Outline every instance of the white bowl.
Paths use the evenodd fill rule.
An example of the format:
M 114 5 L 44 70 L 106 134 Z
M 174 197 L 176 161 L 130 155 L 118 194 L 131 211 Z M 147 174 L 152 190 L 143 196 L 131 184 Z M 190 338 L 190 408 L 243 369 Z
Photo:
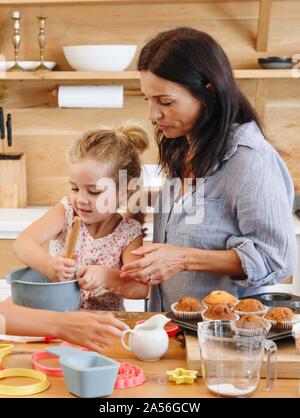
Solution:
M 79 71 L 123 71 L 129 66 L 133 59 L 137 49 L 137 45 L 83 45 L 79 46 L 69 46 L 63 47 L 64 54 L 68 62 L 73 69 Z
M 40 65 L 40 61 L 18 61 L 19 65 L 25 70 L 27 71 L 34 70 Z M 7 71 L 14 66 L 15 62 L 16 61 L 3 61 L 1 62 L 0 63 L 0 69 L 3 71 L 5 67 L 6 72 Z M 45 66 L 50 70 L 53 70 L 56 65 L 56 62 L 48 61 L 44 61 Z

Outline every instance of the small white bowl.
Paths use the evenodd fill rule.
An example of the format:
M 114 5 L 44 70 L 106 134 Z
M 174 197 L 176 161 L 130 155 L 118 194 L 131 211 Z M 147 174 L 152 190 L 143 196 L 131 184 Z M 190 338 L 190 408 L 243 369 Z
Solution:
M 40 61 L 19 61 L 18 63 L 24 70 L 29 71 L 34 70 L 40 65 Z M 4 61 L 0 62 L 0 69 L 4 69 L 7 71 L 14 66 L 15 62 L 16 61 Z M 56 62 L 48 61 L 44 61 L 44 65 L 50 70 L 54 69 L 56 65 Z
M 73 69 L 79 71 L 123 71 L 129 66 L 133 59 L 137 49 L 137 45 L 81 45 L 77 46 L 67 46 L 63 47 L 64 54 L 68 62 Z

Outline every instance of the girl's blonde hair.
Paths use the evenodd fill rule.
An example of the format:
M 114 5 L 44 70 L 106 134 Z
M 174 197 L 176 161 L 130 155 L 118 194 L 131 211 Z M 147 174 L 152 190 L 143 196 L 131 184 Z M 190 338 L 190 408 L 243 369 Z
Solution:
M 92 158 L 101 163 L 108 163 L 111 171 L 110 176 L 119 186 L 119 170 L 126 170 L 128 183 L 132 178 L 139 178 L 141 174 L 141 163 L 140 156 L 147 148 L 149 144 L 149 140 L 146 130 L 139 124 L 135 122 L 128 122 L 118 126 L 101 127 L 96 130 L 86 132 L 83 136 L 74 142 L 70 147 L 68 155 L 70 162 L 74 163 L 82 160 L 86 158 Z M 137 216 L 131 216 L 140 220 L 142 219 L 138 213 Z

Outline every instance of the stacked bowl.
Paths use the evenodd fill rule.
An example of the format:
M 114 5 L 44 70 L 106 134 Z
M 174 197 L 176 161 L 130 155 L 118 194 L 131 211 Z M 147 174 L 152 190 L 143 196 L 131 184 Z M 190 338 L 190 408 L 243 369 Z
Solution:
M 67 46 L 63 47 L 64 54 L 68 62 L 73 69 L 79 71 L 123 71 L 130 65 L 136 52 L 137 46 L 135 45 L 79 45 L 75 46 Z

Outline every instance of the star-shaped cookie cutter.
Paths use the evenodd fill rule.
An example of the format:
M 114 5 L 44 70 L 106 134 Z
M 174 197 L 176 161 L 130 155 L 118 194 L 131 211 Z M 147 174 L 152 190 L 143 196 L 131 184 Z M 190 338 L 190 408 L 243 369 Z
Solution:
M 167 371 L 166 373 L 168 376 L 169 381 L 173 381 L 177 384 L 193 384 L 195 379 L 197 376 L 197 371 L 195 370 L 189 370 L 181 368 L 176 368 L 175 370 Z

